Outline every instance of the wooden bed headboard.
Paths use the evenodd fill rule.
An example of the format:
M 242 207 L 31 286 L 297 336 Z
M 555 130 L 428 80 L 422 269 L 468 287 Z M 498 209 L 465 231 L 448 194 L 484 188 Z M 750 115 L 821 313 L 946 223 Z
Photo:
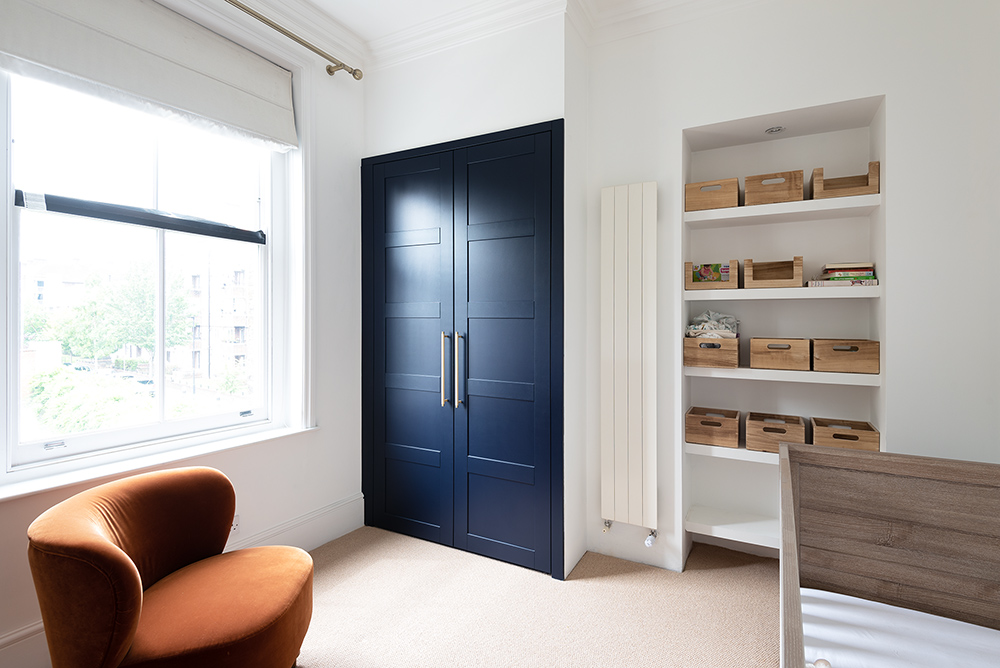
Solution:
M 784 444 L 780 445 L 782 546 L 781 561 L 783 667 L 792 668 L 803 665 L 800 586 L 845 594 L 1000 629 L 1000 465 L 806 445 Z

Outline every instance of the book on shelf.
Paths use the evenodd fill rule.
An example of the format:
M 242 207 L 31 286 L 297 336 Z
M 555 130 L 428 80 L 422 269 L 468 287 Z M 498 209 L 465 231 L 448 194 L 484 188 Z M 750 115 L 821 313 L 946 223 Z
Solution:
M 826 270 L 821 274 L 821 278 L 826 278 L 830 279 L 837 278 L 874 278 L 874 272 L 873 268 L 868 270 Z
M 875 266 L 873 262 L 846 262 L 842 263 L 831 263 L 825 264 L 822 268 L 822 272 L 833 271 L 855 270 L 864 271 L 869 270 L 874 271 Z
M 834 287 L 857 286 L 876 286 L 879 284 L 878 279 L 869 278 L 867 279 L 842 279 L 820 280 L 809 280 L 806 287 Z

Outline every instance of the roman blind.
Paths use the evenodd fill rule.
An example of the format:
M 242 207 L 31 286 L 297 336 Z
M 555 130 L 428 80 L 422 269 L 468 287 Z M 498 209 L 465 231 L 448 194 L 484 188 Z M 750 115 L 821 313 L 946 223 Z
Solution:
M 202 125 L 217 125 L 285 150 L 297 146 L 291 84 L 291 73 L 245 48 L 151 0 L 0 0 L 0 68 L 49 81 L 145 109 L 184 116 Z

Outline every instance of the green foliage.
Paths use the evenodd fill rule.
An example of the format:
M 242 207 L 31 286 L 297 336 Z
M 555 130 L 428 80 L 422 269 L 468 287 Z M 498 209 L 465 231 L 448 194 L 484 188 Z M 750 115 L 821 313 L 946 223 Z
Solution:
M 22 325 L 23 331 L 23 341 L 44 341 L 52 339 L 52 329 L 50 325 L 47 313 L 35 303 L 26 306 L 24 310 Z
M 55 337 L 62 341 L 67 354 L 93 359 L 108 356 L 130 343 L 155 355 L 156 341 L 155 318 L 155 282 L 152 270 L 149 266 L 135 265 L 124 279 L 112 282 L 97 276 L 91 276 L 86 283 L 86 301 L 74 308 L 71 315 L 53 328 Z M 168 290 L 167 311 L 166 344 L 168 348 L 186 343 L 190 330 L 191 308 L 182 285 L 182 278 L 176 277 Z
M 113 368 L 117 370 L 137 371 L 139 364 L 138 360 L 132 359 L 114 359 Z
M 135 383 L 108 376 L 61 367 L 51 372 L 40 374 L 31 379 L 29 386 L 29 403 L 36 413 L 40 423 L 54 432 L 68 434 L 119 426 L 135 422 L 138 416 L 151 414 L 154 401 L 144 387 Z
M 245 395 L 250 391 L 251 383 L 251 377 L 245 363 L 233 360 L 226 363 L 222 373 L 215 380 L 215 390 L 221 394 L 238 395 Z

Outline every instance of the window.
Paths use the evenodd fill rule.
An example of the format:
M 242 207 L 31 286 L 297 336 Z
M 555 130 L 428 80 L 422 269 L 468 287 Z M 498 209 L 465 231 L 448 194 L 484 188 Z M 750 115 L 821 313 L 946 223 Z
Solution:
M 19 265 L 21 286 L 8 286 L 8 297 L 17 303 L 17 320 L 8 326 L 15 370 L 8 374 L 8 462 L 14 467 L 226 428 L 269 421 L 270 323 L 265 288 L 268 284 L 270 210 L 273 154 L 260 146 L 168 121 L 38 81 L 10 75 L 11 181 L 19 196 L 9 218 L 15 232 L 7 261 Z M 164 227 L 154 213 L 145 221 L 133 220 L 135 211 L 169 212 L 167 224 L 177 216 L 195 221 L 185 227 Z M 240 332 L 231 342 L 211 332 Z M 239 294 L 226 285 L 231 276 Z

